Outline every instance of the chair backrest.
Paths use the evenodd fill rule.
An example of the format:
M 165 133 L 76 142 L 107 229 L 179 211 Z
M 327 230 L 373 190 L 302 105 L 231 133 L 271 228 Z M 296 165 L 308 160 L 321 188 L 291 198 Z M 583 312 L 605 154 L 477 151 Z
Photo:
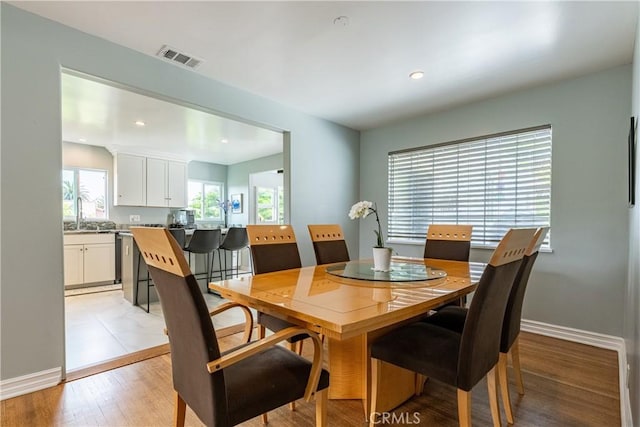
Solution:
M 472 225 L 440 224 L 430 224 L 428 230 L 425 245 L 424 258 L 430 258 L 460 261 L 468 261 L 469 259 L 472 229 Z
M 316 259 L 318 265 L 332 263 L 349 261 L 350 259 L 345 239 L 340 225 L 336 224 L 319 224 L 315 225 L 307 225 L 313 245 Z
M 489 263 L 482 274 L 469 308 L 462 333 L 458 363 L 458 376 L 457 387 L 469 391 L 498 362 L 502 324 L 509 295 L 524 255 L 536 230 L 532 229 L 511 229 L 505 235 L 495 250 Z
M 221 229 L 196 229 L 185 249 L 194 253 L 209 253 L 219 248 L 221 243 Z
M 215 332 L 201 291 L 179 246 L 168 230 L 161 228 L 131 228 L 134 238 L 148 266 L 159 296 L 170 342 L 173 382 L 174 388 L 188 405 L 206 425 L 228 425 L 227 399 L 224 375 L 222 370 L 210 375 L 206 367 L 207 362 L 221 357 Z
M 541 246 L 549 230 L 549 227 L 542 227 L 537 230 L 526 251 L 520 268 L 516 276 L 508 301 L 503 322 L 500 351 L 504 353 L 508 352 L 518 335 L 520 331 L 523 301 L 526 289 L 532 268 L 537 258 Z
M 299 254 L 294 231 L 290 225 L 247 225 L 247 232 L 248 234 L 254 274 L 259 274 L 301 267 L 301 260 Z
M 248 246 L 249 242 L 246 228 L 242 227 L 230 227 L 227 232 L 220 246 L 221 249 L 224 249 L 234 251 L 242 249 Z
M 169 231 L 171 234 L 176 240 L 181 248 L 185 248 L 186 238 L 186 234 L 184 228 L 170 228 Z

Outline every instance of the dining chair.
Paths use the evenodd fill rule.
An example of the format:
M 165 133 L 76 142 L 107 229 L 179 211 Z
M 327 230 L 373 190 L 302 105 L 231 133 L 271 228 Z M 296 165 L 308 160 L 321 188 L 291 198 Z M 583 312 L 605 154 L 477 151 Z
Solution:
M 213 274 L 213 266 L 215 258 L 215 254 L 220 246 L 221 242 L 221 229 L 196 229 L 189 240 L 184 249 L 189 255 L 189 264 L 191 264 L 191 254 L 206 254 L 206 275 L 207 285 L 211 281 Z M 220 257 L 218 257 L 219 261 L 219 266 L 220 278 L 222 278 L 222 269 Z
M 473 225 L 441 224 L 432 224 L 428 227 L 425 245 L 424 254 L 424 258 L 430 258 L 460 261 L 468 261 L 469 259 L 472 229 Z
M 197 282 L 178 244 L 164 228 L 132 228 L 133 235 L 144 256 L 158 291 L 169 338 L 173 381 L 175 393 L 174 426 L 184 426 L 186 406 L 190 407 L 201 421 L 208 426 L 233 426 L 300 398 L 309 401 L 315 397 L 316 403 L 316 426 L 326 426 L 327 389 L 329 382 L 329 373 L 322 368 L 322 349 L 320 340 L 316 334 L 300 327 L 287 328 L 267 338 L 245 344 L 225 352 L 220 351 L 215 331 L 203 297 Z M 314 353 L 312 362 L 276 344 L 283 340 L 301 333 L 310 336 L 314 345 Z M 246 325 L 251 330 L 252 318 L 248 308 L 242 307 L 248 315 Z M 240 306 L 230 303 L 225 306 Z
M 301 267 L 301 261 L 293 228 L 289 225 L 247 225 L 247 232 L 249 239 L 249 246 L 251 254 L 253 274 L 262 274 Z M 259 311 L 257 313 L 258 339 L 264 338 L 267 329 L 276 332 L 289 328 L 296 325 L 272 315 Z M 308 336 L 304 334 L 298 334 L 287 338 L 291 350 L 302 355 L 303 343 Z M 296 409 L 293 401 L 290 405 L 291 410 Z M 266 422 L 266 415 L 262 420 Z
M 511 229 L 505 235 L 494 252 L 479 281 L 461 332 L 420 321 L 395 329 L 374 342 L 371 347 L 372 369 L 371 414 L 375 412 L 378 396 L 384 391 L 377 389 L 381 370 L 381 362 L 387 362 L 454 386 L 457 390 L 459 425 L 471 426 L 471 390 L 483 377 L 487 378 L 491 412 L 494 426 L 500 426 L 496 382 L 502 324 L 506 306 L 514 280 L 522 262 L 523 257 L 536 229 Z M 375 425 L 375 417 L 370 417 L 370 427 Z
M 498 375 L 502 398 L 508 423 L 513 425 L 514 419 L 509 395 L 508 384 L 507 364 L 508 354 L 511 354 L 512 361 L 518 393 L 523 395 L 524 391 L 519 356 L 518 336 L 520 331 L 522 307 L 525 292 L 531 272 L 541 246 L 549 230 L 549 227 L 542 227 L 537 230 L 528 245 L 519 270 L 514 280 L 505 311 L 501 333 L 500 350 L 498 365 Z M 453 330 L 461 333 L 468 313 L 467 308 L 448 306 L 423 320 L 426 322 Z
M 443 224 L 432 224 L 428 227 L 424 253 L 424 258 L 429 258 L 469 262 L 472 229 L 473 225 Z M 446 307 L 452 305 L 465 307 L 467 299 L 466 295 L 441 307 Z M 442 309 L 438 307 L 436 310 Z
M 289 225 L 247 225 L 247 230 L 254 274 L 262 274 L 301 267 L 301 261 L 293 228 Z M 295 325 L 272 315 L 258 311 L 257 315 L 258 333 L 259 338 L 265 337 L 266 328 L 275 332 Z M 293 346 L 297 342 L 297 353 L 301 353 L 302 341 L 307 337 L 303 335 L 290 337 L 288 341 Z
M 312 242 L 316 259 L 318 265 L 341 262 L 345 262 L 350 260 L 347 245 L 340 225 L 336 224 L 320 224 L 316 225 L 308 225 L 308 228 Z

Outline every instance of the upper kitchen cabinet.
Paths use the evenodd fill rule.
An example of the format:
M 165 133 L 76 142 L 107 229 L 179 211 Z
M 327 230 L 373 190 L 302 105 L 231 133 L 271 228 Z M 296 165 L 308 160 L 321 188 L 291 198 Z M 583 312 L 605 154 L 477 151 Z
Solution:
M 146 165 L 147 161 L 146 157 L 124 154 L 116 154 L 114 157 L 114 206 L 147 206 L 147 178 Z
M 147 206 L 160 207 L 177 207 L 181 208 L 187 206 L 187 167 L 186 163 L 159 159 L 147 158 L 146 172 L 147 190 Z
M 187 204 L 187 163 L 119 153 L 114 156 L 114 206 L 127 206 L 172 207 L 184 208 Z

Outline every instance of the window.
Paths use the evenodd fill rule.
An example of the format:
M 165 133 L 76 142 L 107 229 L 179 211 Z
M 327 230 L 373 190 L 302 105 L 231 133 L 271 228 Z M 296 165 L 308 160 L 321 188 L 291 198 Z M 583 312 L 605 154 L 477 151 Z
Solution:
M 551 127 L 547 125 L 534 128 L 432 146 L 389 153 L 389 199 L 388 234 L 390 239 L 424 241 L 428 225 L 434 223 L 473 224 L 472 243 L 474 247 L 495 247 L 509 228 L 549 226 L 550 220 L 551 165 Z M 542 246 L 549 248 L 549 235 Z
M 93 170 L 74 168 L 72 169 L 63 169 L 62 177 L 63 197 L 63 216 L 67 219 L 75 219 L 79 208 L 80 203 L 82 218 L 87 219 L 108 219 L 108 212 L 106 203 L 107 197 L 107 170 Z
M 188 180 L 188 207 L 194 210 L 195 220 L 208 221 L 221 221 L 223 220 L 220 202 L 224 200 L 223 183 L 192 180 Z
M 257 223 L 261 223 L 284 224 L 284 209 L 283 186 L 278 186 L 276 187 L 256 187 L 256 217 Z

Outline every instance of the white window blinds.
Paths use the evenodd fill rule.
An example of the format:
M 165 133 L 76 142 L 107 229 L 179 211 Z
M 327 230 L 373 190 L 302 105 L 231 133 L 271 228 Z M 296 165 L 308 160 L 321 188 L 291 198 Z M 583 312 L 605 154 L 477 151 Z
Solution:
M 389 153 L 389 199 L 388 234 L 390 239 L 413 240 L 424 241 L 428 224 L 473 224 L 472 245 L 476 247 L 495 247 L 507 230 L 512 227 L 537 227 L 550 225 L 551 161 L 551 125 L 426 147 Z M 549 236 L 542 247 L 549 247 Z

